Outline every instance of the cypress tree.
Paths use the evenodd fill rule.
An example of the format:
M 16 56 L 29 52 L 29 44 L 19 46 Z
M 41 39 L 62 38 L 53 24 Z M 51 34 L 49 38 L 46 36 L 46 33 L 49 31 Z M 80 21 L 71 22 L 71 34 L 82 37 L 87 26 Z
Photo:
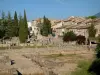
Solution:
M 24 9 L 24 16 L 23 20 L 21 16 L 20 15 L 19 28 L 19 38 L 21 43 L 25 43 L 27 41 L 28 33 L 28 27 L 27 22 L 26 13 Z
M 15 36 L 14 35 L 13 30 L 14 32 L 13 25 L 13 20 L 12 20 L 10 12 L 8 12 L 7 23 L 6 29 L 5 36 L 10 38 L 11 37 Z
M 27 41 L 28 35 L 28 26 L 27 22 L 26 11 L 24 9 L 24 28 L 25 26 L 24 35 L 24 36 Z
M 46 23 L 47 25 L 47 21 L 45 15 L 43 19 L 43 23 L 42 34 L 44 36 L 48 36 L 48 29 Z
M 14 19 L 14 35 L 17 36 L 18 36 L 18 28 L 19 30 L 18 23 L 17 12 L 15 10 Z
M 51 30 L 51 24 L 49 20 L 47 20 L 49 19 L 44 16 L 43 20 L 43 24 L 42 27 L 40 31 L 41 31 L 41 35 L 46 36 L 47 36 L 52 33 Z
M 23 19 L 21 15 L 19 17 L 19 39 L 21 43 L 24 43 L 25 41 L 25 39 L 23 39 L 24 27 L 23 28 L 24 24 L 23 23 Z
M 47 19 L 47 23 L 48 29 L 48 34 L 52 34 L 51 24 L 50 20 Z

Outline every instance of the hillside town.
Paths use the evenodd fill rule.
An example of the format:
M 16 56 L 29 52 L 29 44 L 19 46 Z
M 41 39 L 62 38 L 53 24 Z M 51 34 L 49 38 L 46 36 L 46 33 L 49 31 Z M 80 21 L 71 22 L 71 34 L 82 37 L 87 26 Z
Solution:
M 97 31 L 95 37 L 99 36 L 100 34 L 100 26 L 99 28 L 100 24 L 100 18 L 93 19 L 89 18 L 88 19 L 85 17 L 76 17 L 72 16 L 68 18 L 63 20 L 54 20 L 50 19 L 52 31 L 52 34 L 53 32 L 55 36 L 53 37 L 52 35 L 53 38 L 60 39 L 58 38 L 62 39 L 61 38 L 64 34 L 62 33 L 68 33 L 66 32 L 73 31 L 76 35 L 80 35 L 85 36 L 86 40 L 87 39 L 89 38 L 88 29 L 91 25 L 93 21 L 95 23 L 95 27 Z M 38 18 L 40 19 L 33 20 L 30 22 L 28 22 L 28 28 L 32 30 L 30 30 L 30 35 L 34 34 L 34 36 L 38 37 L 35 39 L 39 40 L 43 40 L 44 38 L 40 33 L 39 29 L 40 31 L 40 29 L 38 25 L 38 24 L 43 22 L 43 18 Z M 47 38 L 46 36 L 45 38 Z
M 77 36 L 83 36 L 84 38 L 84 42 L 83 40 L 84 45 L 91 45 L 94 41 L 94 43 L 98 43 L 99 42 L 97 38 L 96 40 L 97 36 L 98 38 L 100 34 L 100 18 L 93 18 L 95 19 L 84 17 L 80 17 L 72 16 L 70 17 L 62 20 L 48 19 L 50 22 L 51 27 L 50 28 L 52 33 L 51 33 L 47 36 L 43 36 L 41 33 L 41 27 L 42 27 L 44 22 L 44 18 L 40 18 L 27 22 L 28 34 L 29 35 L 25 37 L 27 37 L 26 41 L 28 42 L 25 42 L 21 43 L 20 39 L 17 35 L 17 37 L 14 36 L 13 38 L 11 35 L 11 39 L 3 39 L 5 40 L 1 39 L 1 41 L 2 41 L 0 45 L 2 47 L 11 47 L 13 45 L 18 46 L 22 46 L 27 45 L 32 46 L 36 45 L 43 46 L 49 46 L 49 45 L 51 46 L 56 45 L 56 46 L 60 44 L 63 45 L 63 44 L 72 44 L 76 45 L 77 44 L 77 40 L 73 41 L 69 43 L 68 42 L 64 43 L 64 42 L 63 38 L 65 33 L 73 31 L 72 32 Z M 89 26 L 90 28 L 93 23 L 95 30 L 96 28 L 96 32 L 94 36 L 95 38 L 92 37 L 94 39 L 89 39 L 92 38 L 89 35 Z M 9 38 L 9 35 L 8 36 Z

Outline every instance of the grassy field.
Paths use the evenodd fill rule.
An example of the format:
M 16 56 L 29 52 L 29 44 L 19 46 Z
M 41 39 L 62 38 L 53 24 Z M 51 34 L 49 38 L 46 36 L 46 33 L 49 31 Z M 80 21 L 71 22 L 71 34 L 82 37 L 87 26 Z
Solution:
M 88 71 L 88 70 L 90 66 L 92 61 L 91 62 L 89 61 L 80 61 L 78 64 L 78 65 L 75 71 L 71 73 L 73 74 L 71 75 L 93 75 L 95 74 L 90 74 Z

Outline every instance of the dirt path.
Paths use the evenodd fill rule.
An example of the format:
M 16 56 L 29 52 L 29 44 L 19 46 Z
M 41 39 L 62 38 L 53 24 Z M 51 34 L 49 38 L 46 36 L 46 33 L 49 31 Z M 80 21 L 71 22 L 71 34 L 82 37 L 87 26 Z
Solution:
M 11 52 L 10 54 L 9 52 L 9 57 L 12 61 L 13 59 L 15 63 L 16 64 L 12 65 L 12 67 L 17 69 L 20 73 L 25 74 L 32 74 L 43 73 L 42 69 L 35 63 L 28 59 L 24 57 L 20 54 L 15 53 Z

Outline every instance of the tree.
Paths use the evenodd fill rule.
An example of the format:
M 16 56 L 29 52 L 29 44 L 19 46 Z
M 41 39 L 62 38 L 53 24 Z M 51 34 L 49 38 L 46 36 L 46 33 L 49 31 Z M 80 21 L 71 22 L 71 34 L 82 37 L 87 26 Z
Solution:
M 24 9 L 24 24 L 25 28 L 24 33 L 25 31 L 24 35 L 26 40 L 28 37 L 28 26 L 27 22 L 26 11 Z
M 63 37 L 63 41 L 65 42 L 74 41 L 76 40 L 76 34 L 72 31 L 65 33 Z
M 18 23 L 17 12 L 15 10 L 14 19 L 14 32 L 15 36 L 18 36 L 18 32 L 19 28 Z
M 23 39 L 24 28 L 23 25 L 24 27 L 23 20 L 23 19 L 21 15 L 19 17 L 19 39 L 21 43 L 25 42 L 25 39 Z
M 13 31 L 14 30 L 13 27 L 13 20 L 12 20 L 10 12 L 8 12 L 7 20 L 7 24 L 5 33 L 5 37 L 11 38 L 10 37 L 14 36 Z
M 88 16 L 87 19 L 96 19 L 98 17 L 94 16 Z
M 27 41 L 28 35 L 28 27 L 27 22 L 26 13 L 24 9 L 24 17 L 23 19 L 20 15 L 19 28 L 19 38 L 21 43 L 25 43 Z
M 48 29 L 46 23 L 46 17 L 44 15 L 43 22 L 42 29 L 41 30 L 41 34 L 44 36 L 48 36 Z
M 11 14 L 8 10 L 8 14 L 7 18 L 10 22 L 12 18 L 11 19 Z
M 6 19 L 5 18 L 5 12 L 2 11 L 2 20 Z
M 4 28 L 3 21 L 4 20 L 0 19 L 0 38 L 3 38 L 5 34 L 4 33 Z
M 96 32 L 96 30 L 93 24 L 90 24 L 92 25 L 88 28 L 89 38 L 95 38 Z
M 49 19 L 47 17 L 47 22 L 48 30 L 48 34 L 52 34 L 51 23 Z
M 52 30 L 51 28 L 51 24 L 49 20 L 48 21 L 48 17 L 47 19 L 44 15 L 43 22 L 42 26 L 40 30 L 41 35 L 46 36 L 47 36 L 52 33 L 51 29 Z
M 2 16 L 0 20 L 0 38 L 3 38 L 5 34 L 4 25 L 5 19 L 4 21 L 5 17 L 5 13 L 2 11 L 1 17 Z
M 5 37 L 6 28 L 7 28 L 8 21 L 4 19 L 1 19 L 0 22 L 0 37 L 3 38 Z
M 0 20 L 0 38 L 3 38 L 5 35 L 5 25 L 4 27 L 5 21 L 4 20 Z

